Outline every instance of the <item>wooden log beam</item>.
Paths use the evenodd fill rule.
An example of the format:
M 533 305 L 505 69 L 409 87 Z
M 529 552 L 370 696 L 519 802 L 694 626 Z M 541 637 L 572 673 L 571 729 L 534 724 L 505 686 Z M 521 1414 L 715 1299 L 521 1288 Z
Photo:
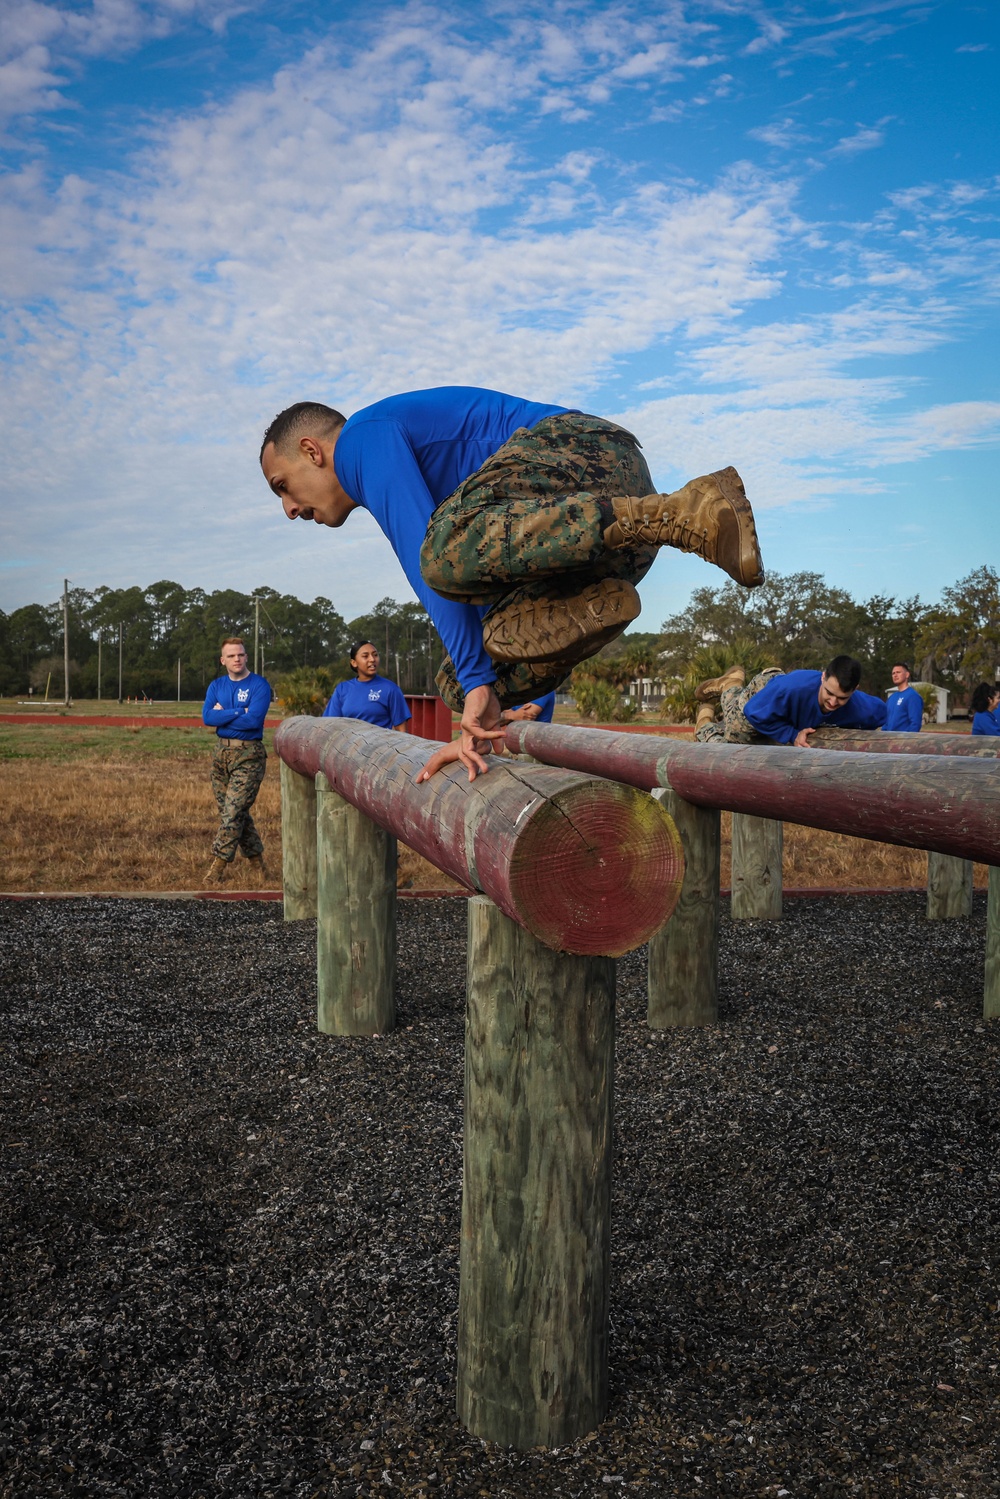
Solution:
M 280 768 L 281 824 L 283 887 L 283 913 L 285 921 L 312 919 L 316 916 L 317 869 L 316 858 L 316 795 L 313 775 L 299 773 L 281 760 Z
M 927 903 L 926 914 L 928 921 L 971 917 L 973 902 L 973 881 L 974 871 L 972 861 L 932 852 L 928 856 Z
M 374 821 L 471 889 L 487 894 L 502 911 L 553 950 L 615 956 L 642 945 L 673 911 L 684 874 L 680 838 L 668 815 L 650 798 L 597 776 L 499 758 L 472 783 L 460 763 L 447 768 L 422 785 L 415 784 L 417 774 L 436 747 L 434 743 L 351 720 L 297 717 L 282 722 L 274 742 L 281 759 L 303 776 L 323 771 L 333 789 Z
M 992 867 L 989 872 L 983 1015 L 985 1019 L 1000 1019 L 1000 868 Z
M 734 813 L 732 819 L 731 850 L 731 915 L 734 920 L 758 919 L 780 920 L 782 916 L 783 874 L 783 823 L 773 819 Z
M 516 1448 L 565 1446 L 594 1430 L 606 1414 L 608 1394 L 608 1332 L 615 970 L 612 959 L 555 954 L 481 897 L 469 902 L 468 986 L 457 1398 L 458 1417 L 475 1436 Z
M 841 728 L 830 726 L 817 729 L 811 740 L 811 747 L 833 750 L 850 750 L 864 752 L 912 754 L 933 754 L 962 757 L 995 758 L 1000 754 L 1000 739 L 989 736 L 954 734 L 942 734 L 933 732 L 905 733 Z
M 538 761 L 609 776 L 648 790 L 657 785 L 668 786 L 693 805 L 720 808 L 1000 865 L 1000 779 L 993 764 L 978 758 L 928 755 L 865 755 L 781 746 L 682 743 L 663 737 L 611 732 L 604 730 L 521 722 L 508 726 L 507 747 L 529 753 Z
M 395 1028 L 396 929 L 396 840 L 329 787 L 325 774 L 316 775 L 317 913 L 317 1028 L 322 1033 L 344 1035 L 378 1035 Z
M 716 1024 L 718 1016 L 718 934 L 720 894 L 721 813 L 716 810 L 693 807 L 667 788 L 655 788 L 651 795 L 662 803 L 677 827 L 684 851 L 685 869 L 680 896 L 672 918 L 648 941 L 647 1024 L 653 1029 Z

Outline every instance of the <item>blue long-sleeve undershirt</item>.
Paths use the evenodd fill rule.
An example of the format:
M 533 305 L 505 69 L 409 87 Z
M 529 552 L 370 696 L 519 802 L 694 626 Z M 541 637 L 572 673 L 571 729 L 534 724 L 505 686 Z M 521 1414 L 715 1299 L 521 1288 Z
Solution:
M 371 514 L 391 544 L 414 593 L 427 610 L 454 665 L 464 692 L 495 682 L 496 670 L 482 643 L 482 618 L 487 608 L 445 600 L 426 585 L 420 570 L 420 551 L 431 515 L 438 505 L 500 448 L 518 428 L 535 426 L 547 416 L 563 413 L 567 408 L 535 403 L 494 391 L 471 387 L 444 387 L 393 396 L 351 415 L 337 438 L 334 456 L 336 476 L 349 497 Z
M 899 691 L 895 691 L 888 697 L 886 705 L 887 713 L 884 729 L 889 732 L 919 732 L 922 726 L 924 706 L 919 693 L 912 686 Z
M 831 725 L 869 729 L 879 728 L 885 723 L 886 709 L 883 700 L 856 690 L 847 703 L 829 713 L 823 713 L 819 707 L 818 695 L 822 674 L 819 670 L 799 670 L 773 677 L 761 691 L 750 698 L 743 711 L 746 718 L 760 734 L 778 743 L 792 744 L 801 729 Z
M 271 685 L 260 675 L 249 672 L 245 678 L 234 680 L 227 675 L 215 679 L 208 688 L 203 709 L 203 722 L 208 727 L 214 728 L 220 737 L 253 741 L 262 739 L 264 722 L 272 700 Z

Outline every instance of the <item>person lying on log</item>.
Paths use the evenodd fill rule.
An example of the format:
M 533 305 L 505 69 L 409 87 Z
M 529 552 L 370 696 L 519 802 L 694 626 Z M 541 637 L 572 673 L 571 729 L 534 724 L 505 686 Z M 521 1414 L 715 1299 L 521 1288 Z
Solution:
M 460 758 L 472 777 L 486 769 L 484 755 L 503 732 L 499 713 L 556 689 L 575 666 L 620 634 L 641 610 L 636 588 L 662 545 L 696 553 L 749 589 L 764 581 L 753 516 L 739 475 L 732 466 L 693 480 L 672 494 L 656 494 L 636 437 L 612 422 L 573 410 L 474 387 L 446 387 L 391 396 L 346 418 L 321 403 L 299 402 L 277 415 L 264 434 L 259 458 L 264 475 L 287 515 L 338 528 L 358 506 L 368 510 L 391 543 L 410 585 L 429 613 L 447 652 L 436 680 L 443 699 L 462 716 Z
M 837 655 L 822 672 L 803 669 L 784 674 L 774 667 L 766 669 L 746 683 L 744 669 L 736 666 L 722 676 L 700 684 L 694 695 L 705 705 L 697 712 L 695 738 L 701 742 L 721 741 L 740 744 L 777 743 L 808 747 L 817 727 L 829 725 L 867 729 L 881 728 L 886 719 L 886 706 L 882 699 L 857 690 L 861 675 L 861 663 L 847 655 Z M 722 721 L 716 721 L 715 701 L 721 706 Z

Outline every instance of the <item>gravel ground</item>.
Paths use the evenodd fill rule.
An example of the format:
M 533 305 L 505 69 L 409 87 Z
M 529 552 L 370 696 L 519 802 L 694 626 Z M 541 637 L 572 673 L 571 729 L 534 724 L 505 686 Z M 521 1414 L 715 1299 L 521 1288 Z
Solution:
M 514 1453 L 468 1437 L 453 1415 L 459 1217 L 465 905 L 456 899 L 400 902 L 400 1029 L 369 1042 L 315 1034 L 312 924 L 283 925 L 277 905 L 107 901 L 0 903 L 7 1014 L 0 1057 L 5 1172 L 0 1323 L 0 1494 L 6 1496 L 337 1496 L 440 1493 L 452 1496 L 669 1495 L 996 1499 L 998 1477 L 998 1135 L 995 1086 L 1000 1026 L 980 1020 L 985 896 L 971 921 L 926 924 L 921 895 L 789 901 L 783 923 L 724 923 L 722 1025 L 712 1030 L 650 1034 L 644 1025 L 644 955 L 620 962 L 611 1415 L 594 1436 L 557 1452 Z

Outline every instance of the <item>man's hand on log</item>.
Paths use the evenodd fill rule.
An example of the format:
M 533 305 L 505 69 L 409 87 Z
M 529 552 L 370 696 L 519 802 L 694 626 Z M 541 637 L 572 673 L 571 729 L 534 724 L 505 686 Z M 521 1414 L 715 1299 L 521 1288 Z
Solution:
M 418 784 L 426 781 L 445 765 L 459 760 L 467 767 L 470 782 L 474 780 L 477 774 L 486 772 L 488 768 L 484 757 L 493 752 L 493 741 L 504 739 L 504 731 L 500 724 L 500 704 L 491 686 L 473 688 L 466 696 L 459 738 L 433 754 L 416 778 Z
M 815 733 L 815 728 L 804 728 L 798 732 L 793 742 L 794 745 L 800 747 L 810 747 L 811 736 Z

